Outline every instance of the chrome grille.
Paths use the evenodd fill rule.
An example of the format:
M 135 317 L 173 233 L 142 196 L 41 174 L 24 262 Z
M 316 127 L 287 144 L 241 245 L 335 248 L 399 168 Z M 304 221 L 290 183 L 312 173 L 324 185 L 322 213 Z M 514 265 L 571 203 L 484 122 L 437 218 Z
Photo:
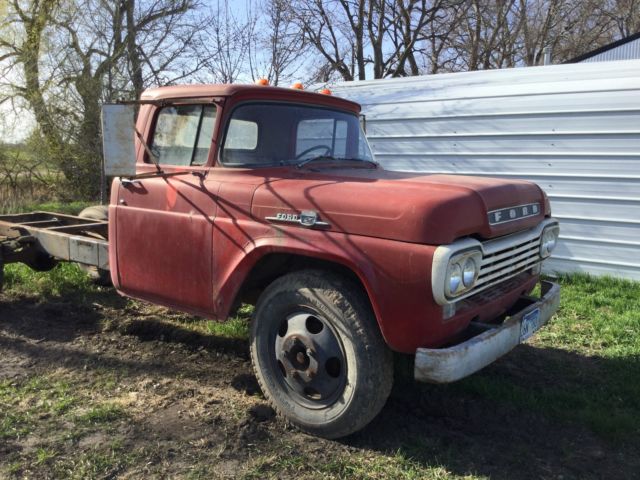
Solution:
M 472 294 L 476 292 L 514 276 L 531 268 L 541 260 L 539 252 L 540 236 L 525 240 L 491 254 L 485 254 L 482 261 L 479 276 L 476 284 L 471 292 Z
M 459 301 L 486 290 L 531 269 L 543 260 L 540 255 L 540 239 L 545 228 L 557 225 L 557 220 L 548 217 L 534 228 L 494 239 L 481 242 L 473 238 L 465 238 L 448 245 L 441 245 L 435 250 L 432 266 L 432 288 L 435 301 L 440 305 L 444 305 Z M 451 298 L 445 294 L 444 284 L 451 259 L 457 256 L 464 256 L 465 252 L 481 251 L 482 257 L 480 264 L 480 271 L 476 282 L 470 290 Z

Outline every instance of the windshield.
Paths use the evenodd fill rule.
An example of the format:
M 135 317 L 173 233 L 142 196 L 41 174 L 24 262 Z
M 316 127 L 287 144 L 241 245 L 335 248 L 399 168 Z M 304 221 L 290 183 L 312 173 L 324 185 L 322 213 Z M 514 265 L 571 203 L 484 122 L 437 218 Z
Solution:
M 243 104 L 234 110 L 229 121 L 221 154 L 222 164 L 229 166 L 266 166 L 298 164 L 304 161 L 321 157 L 337 162 L 343 161 L 352 164 L 357 160 L 372 163 L 373 157 L 357 115 L 319 107 L 279 104 Z

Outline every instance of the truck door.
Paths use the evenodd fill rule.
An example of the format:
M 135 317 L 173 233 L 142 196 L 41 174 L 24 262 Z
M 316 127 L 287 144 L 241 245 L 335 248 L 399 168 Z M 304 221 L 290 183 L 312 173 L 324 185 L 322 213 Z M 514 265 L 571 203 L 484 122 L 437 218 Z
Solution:
M 217 106 L 210 104 L 184 104 L 164 106 L 154 110 L 147 142 L 158 160 L 164 174 L 142 179 L 122 180 L 118 188 L 116 214 L 116 253 L 120 290 L 128 295 L 194 313 L 210 313 L 213 307 L 212 282 L 213 224 L 217 209 L 216 198 L 219 183 L 207 177 Z M 156 171 L 155 165 L 138 163 L 138 173 Z M 170 174 L 178 172 L 187 172 L 176 176 Z

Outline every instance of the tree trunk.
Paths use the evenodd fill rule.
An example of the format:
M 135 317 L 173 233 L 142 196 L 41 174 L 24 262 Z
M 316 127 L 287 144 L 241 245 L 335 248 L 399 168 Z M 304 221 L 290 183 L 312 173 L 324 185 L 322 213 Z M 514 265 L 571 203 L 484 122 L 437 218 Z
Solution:
M 139 99 L 144 88 L 141 62 L 136 43 L 135 5 L 135 0 L 128 0 L 124 3 L 126 10 L 127 34 L 127 55 L 131 70 L 131 79 L 134 90 L 135 99 Z

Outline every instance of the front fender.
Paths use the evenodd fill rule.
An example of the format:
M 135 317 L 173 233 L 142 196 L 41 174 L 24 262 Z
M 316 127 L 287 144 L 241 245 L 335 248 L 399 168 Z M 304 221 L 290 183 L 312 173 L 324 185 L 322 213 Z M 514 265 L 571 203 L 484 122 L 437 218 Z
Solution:
M 296 230 L 294 235 L 269 235 L 247 242 L 240 248 L 237 242 L 219 246 L 215 254 L 214 316 L 219 319 L 226 319 L 235 298 L 252 269 L 260 259 L 269 254 L 280 253 L 296 255 L 330 261 L 348 268 L 359 278 L 367 293 L 383 337 L 393 350 L 411 353 L 419 346 L 431 345 L 445 338 L 450 330 L 458 330 L 462 327 L 450 322 L 444 332 L 441 323 L 442 315 L 441 308 L 434 303 L 431 292 L 431 262 L 435 248 L 431 246 L 317 230 Z
M 348 268 L 356 274 L 364 286 L 370 298 L 376 289 L 376 276 L 371 265 L 366 263 L 362 264 L 357 263 L 348 255 L 335 249 L 323 247 L 306 242 L 301 239 L 288 239 L 284 244 L 281 237 L 262 237 L 257 241 L 248 243 L 244 248 L 231 257 L 227 257 L 224 270 L 219 270 L 216 276 L 214 288 L 215 308 L 215 316 L 222 319 L 226 318 L 234 300 L 251 271 L 260 260 L 270 254 L 287 254 L 333 262 Z

